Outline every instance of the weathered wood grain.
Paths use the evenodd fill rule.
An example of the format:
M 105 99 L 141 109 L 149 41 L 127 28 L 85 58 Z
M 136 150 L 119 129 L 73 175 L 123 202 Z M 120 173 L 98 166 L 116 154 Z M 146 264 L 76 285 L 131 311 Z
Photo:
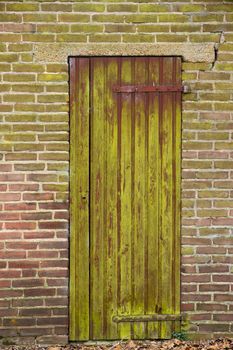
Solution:
M 75 76 L 71 81 L 71 125 L 72 129 L 71 150 L 72 175 L 71 184 L 71 263 L 71 338 L 78 340 L 105 340 L 128 338 L 140 339 L 147 338 L 170 338 L 173 330 L 179 330 L 180 318 L 180 165 L 181 119 L 181 58 L 138 57 L 134 58 L 97 57 L 90 59 L 72 59 L 71 64 L 71 73 Z M 129 92 L 127 86 L 141 86 L 144 88 Z M 146 86 L 165 86 L 159 91 Z M 90 189 L 90 202 L 88 206 L 88 193 Z M 174 87 L 167 91 L 166 86 Z

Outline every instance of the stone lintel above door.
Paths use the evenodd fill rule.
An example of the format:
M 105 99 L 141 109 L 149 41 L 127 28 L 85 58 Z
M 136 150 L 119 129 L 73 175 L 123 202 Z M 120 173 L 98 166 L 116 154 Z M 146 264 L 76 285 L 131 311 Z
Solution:
M 42 63 L 54 62 L 59 63 L 66 63 L 69 56 L 182 56 L 183 60 L 187 62 L 214 62 L 215 56 L 214 43 L 163 43 L 147 44 L 141 43 L 137 44 L 133 43 L 128 44 L 122 43 L 104 43 L 92 44 L 88 43 L 84 44 L 72 43 L 58 43 L 44 44 L 38 43 L 40 44 L 34 44 L 34 54 L 35 62 Z

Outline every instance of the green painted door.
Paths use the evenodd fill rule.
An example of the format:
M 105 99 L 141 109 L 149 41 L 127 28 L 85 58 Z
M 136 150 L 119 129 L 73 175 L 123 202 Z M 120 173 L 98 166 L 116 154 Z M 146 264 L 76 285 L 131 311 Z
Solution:
M 181 104 L 181 59 L 177 57 L 129 57 L 101 57 L 97 58 L 70 58 L 71 167 L 71 231 L 70 292 L 70 340 L 106 340 L 121 339 L 170 338 L 172 332 L 179 329 L 180 301 L 180 180 Z

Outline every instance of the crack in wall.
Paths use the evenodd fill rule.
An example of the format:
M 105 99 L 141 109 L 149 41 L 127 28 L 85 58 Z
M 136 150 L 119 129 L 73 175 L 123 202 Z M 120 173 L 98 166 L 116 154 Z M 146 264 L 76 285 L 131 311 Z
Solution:
M 216 44 L 214 47 L 214 61 L 213 61 L 211 66 L 211 70 L 214 70 L 216 62 L 217 62 L 218 58 L 218 54 L 219 44 Z
M 221 44 L 225 42 L 224 32 L 222 31 L 217 32 L 220 34 L 219 37 L 219 42 L 214 45 L 214 61 L 212 63 L 211 70 L 214 70 L 215 69 L 215 65 L 218 59 L 218 55 L 219 47 Z

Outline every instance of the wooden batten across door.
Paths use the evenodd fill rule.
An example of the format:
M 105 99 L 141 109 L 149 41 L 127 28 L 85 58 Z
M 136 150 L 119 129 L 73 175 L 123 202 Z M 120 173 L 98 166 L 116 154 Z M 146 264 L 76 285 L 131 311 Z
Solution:
M 179 331 L 181 317 L 180 312 L 180 218 L 181 108 L 181 57 L 74 57 L 69 59 L 70 69 L 70 154 L 71 159 L 70 176 L 70 314 L 70 340 L 80 340 L 153 339 L 170 338 L 173 331 Z

